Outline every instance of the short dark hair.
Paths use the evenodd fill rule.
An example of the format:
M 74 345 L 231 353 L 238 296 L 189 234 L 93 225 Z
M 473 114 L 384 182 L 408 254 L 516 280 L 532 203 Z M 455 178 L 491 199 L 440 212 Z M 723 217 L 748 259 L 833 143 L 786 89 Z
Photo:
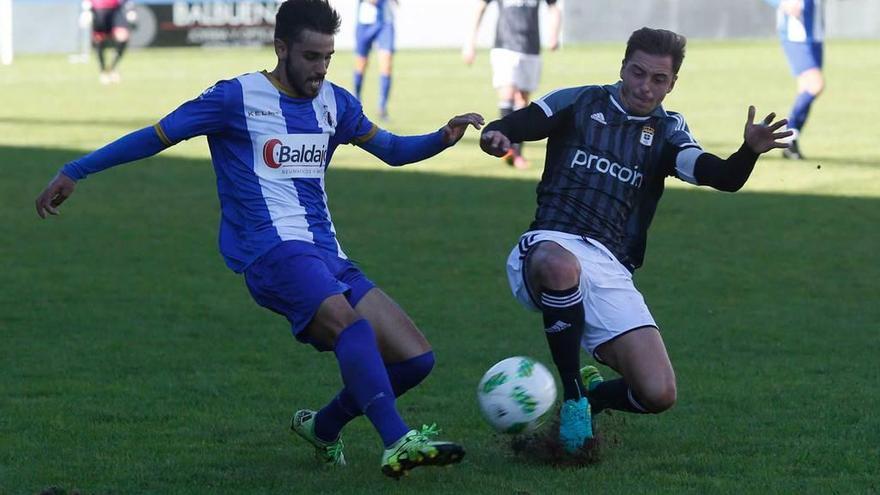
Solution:
M 674 74 L 677 74 L 683 62 L 685 54 L 686 38 L 683 36 L 671 31 L 662 29 L 654 29 L 646 27 L 642 27 L 632 33 L 627 43 L 624 59 L 624 65 L 634 52 L 638 50 L 651 55 L 669 55 L 672 57 L 673 69 Z
M 287 43 L 299 40 L 302 31 L 307 29 L 320 33 L 334 35 L 338 32 L 341 24 L 340 16 L 329 4 L 327 0 L 286 0 L 281 5 L 276 15 L 276 21 L 274 37 Z

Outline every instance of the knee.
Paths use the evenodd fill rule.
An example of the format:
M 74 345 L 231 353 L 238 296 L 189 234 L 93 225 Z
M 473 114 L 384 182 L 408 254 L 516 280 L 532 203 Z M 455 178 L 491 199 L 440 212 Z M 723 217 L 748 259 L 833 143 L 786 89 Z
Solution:
M 674 380 L 670 380 L 651 387 L 645 391 L 641 392 L 638 398 L 649 412 L 654 413 L 661 413 L 671 408 L 675 405 L 677 398 L 677 392 L 676 385 Z
M 529 261 L 529 277 L 538 283 L 536 287 L 560 290 L 568 288 L 578 284 L 580 280 L 580 266 L 576 258 L 570 253 L 560 248 L 554 249 L 545 249 L 535 253 Z

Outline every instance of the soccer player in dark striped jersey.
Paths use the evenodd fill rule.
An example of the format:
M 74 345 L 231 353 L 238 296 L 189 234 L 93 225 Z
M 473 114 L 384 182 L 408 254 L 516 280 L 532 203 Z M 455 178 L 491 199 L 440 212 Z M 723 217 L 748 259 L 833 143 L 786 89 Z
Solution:
M 337 12 L 324 0 L 288 0 L 279 6 L 274 41 L 277 65 L 271 72 L 259 71 L 218 82 L 153 125 L 143 128 L 64 166 L 35 201 L 38 215 L 57 214 L 57 209 L 73 192 L 77 181 L 109 167 L 151 156 L 174 144 L 199 135 L 207 135 L 216 177 L 221 212 L 219 246 L 227 265 L 242 277 L 256 303 L 286 317 L 294 337 L 323 351 L 334 351 L 344 387 L 321 411 L 300 410 L 295 413 L 290 428 L 314 446 L 318 458 L 329 465 L 345 465 L 340 432 L 348 422 L 361 415 L 367 416 L 386 446 L 380 464 L 383 474 L 397 478 L 413 467 L 446 465 L 460 461 L 465 451 L 457 444 L 433 440 L 437 428 L 410 429 L 396 409 L 395 398 L 417 385 L 430 373 L 435 359 L 429 343 L 401 308 L 367 278 L 342 250 L 327 205 L 325 173 L 335 149 L 342 144 L 355 144 L 393 166 L 403 165 L 431 157 L 459 141 L 469 125 L 479 128 L 484 120 L 475 113 L 455 117 L 435 132 L 418 136 L 398 136 L 378 128 L 365 115 L 354 96 L 325 79 L 334 50 L 334 36 L 341 25 Z
M 561 20 L 561 10 L 555 0 L 495 0 L 498 6 L 498 17 L 493 47 L 490 53 L 492 72 L 492 83 L 497 92 L 499 112 L 502 118 L 513 111 L 528 106 L 532 93 L 538 88 L 542 66 L 541 55 L 541 39 L 539 27 L 539 6 L 542 1 L 546 3 L 550 30 L 548 40 L 548 47 L 551 51 L 558 49 Z M 462 49 L 463 60 L 469 66 L 476 58 L 475 45 L 480 24 L 487 6 L 492 0 L 480 0 L 474 16 L 472 31 Z M 527 169 L 529 165 L 522 152 L 522 143 L 514 143 L 504 158 L 508 164 L 519 169 Z
M 744 185 L 761 153 L 788 146 L 780 140 L 792 135 L 772 113 L 756 124 L 754 107 L 749 107 L 742 146 L 725 160 L 703 150 L 691 134 L 682 115 L 663 109 L 661 102 L 674 87 L 685 54 L 685 38 L 671 31 L 641 28 L 629 37 L 617 84 L 585 86 L 554 91 L 521 110 L 486 126 L 481 137 L 481 149 L 494 156 L 504 156 L 512 142 L 548 139 L 544 172 L 537 190 L 536 218 L 508 257 L 508 277 L 514 295 L 525 307 L 542 312 L 546 338 L 563 386 L 560 440 L 567 451 L 576 452 L 592 434 L 592 414 L 608 408 L 638 413 L 660 413 L 676 402 L 676 378 L 659 331 L 643 297 L 633 284 L 632 273 L 643 264 L 647 232 L 668 177 L 733 193 Z M 580 347 L 621 374 L 621 378 L 604 381 L 593 366 L 580 367 Z

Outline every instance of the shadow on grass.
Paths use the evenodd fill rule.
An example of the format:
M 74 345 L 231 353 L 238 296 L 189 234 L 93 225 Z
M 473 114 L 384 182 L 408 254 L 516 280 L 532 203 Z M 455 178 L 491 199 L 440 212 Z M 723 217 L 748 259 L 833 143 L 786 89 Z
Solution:
M 302 492 L 323 491 L 327 476 L 314 475 L 310 451 L 291 443 L 282 426 L 293 405 L 320 406 L 339 385 L 333 360 L 292 343 L 284 320 L 254 306 L 240 279 L 227 272 L 215 250 L 219 210 L 209 161 L 159 156 L 138 164 L 118 167 L 81 182 L 59 217 L 40 222 L 32 201 L 60 165 L 80 151 L 5 147 L 0 148 L 0 221 L 5 229 L 0 251 L 0 311 L 3 413 L 0 487 L 34 493 L 47 486 L 75 486 L 87 492 L 185 492 L 197 478 L 230 492 L 286 493 L 292 478 Z M 801 410 L 802 392 L 816 404 L 816 390 L 835 390 L 834 408 L 823 407 L 787 423 L 802 443 L 813 437 L 801 433 L 828 424 L 852 424 L 854 435 L 821 436 L 804 448 L 829 462 L 809 464 L 823 480 L 845 471 L 856 489 L 868 477 L 870 458 L 849 453 L 874 448 L 866 441 L 880 424 L 859 412 L 878 397 L 869 370 L 876 357 L 877 292 L 880 200 L 745 192 L 732 195 L 695 189 L 673 189 L 666 192 L 650 236 L 646 265 L 635 278 L 657 318 L 681 376 L 682 405 L 659 418 L 640 418 L 614 428 L 628 468 L 601 474 L 620 486 L 662 469 L 671 492 L 687 486 L 692 461 L 711 466 L 712 486 L 734 488 L 748 482 L 750 471 L 710 445 L 745 446 L 750 459 L 783 469 L 798 462 L 799 451 L 780 448 L 791 443 L 778 414 Z M 403 416 L 442 423 L 445 435 L 473 446 L 462 466 L 448 472 L 416 473 L 408 483 L 441 480 L 445 491 L 471 494 L 529 489 L 550 492 L 578 481 L 578 473 L 561 470 L 549 481 L 538 467 L 511 463 L 493 454 L 490 431 L 481 424 L 472 389 L 491 362 L 525 352 L 550 363 L 537 317 L 518 308 L 510 296 L 503 268 L 508 251 L 534 215 L 534 182 L 431 174 L 429 162 L 415 172 L 330 170 L 326 180 L 333 215 L 344 250 L 417 321 L 435 349 L 439 362 L 430 380 L 400 400 Z M 334 477 L 340 493 L 354 493 L 379 480 L 376 436 L 361 424 L 345 439 L 354 459 L 344 478 Z M 750 371 L 725 384 L 721 402 L 689 408 L 745 362 Z M 672 441 L 678 445 L 674 457 L 654 458 L 655 451 Z M 724 423 L 723 432 L 704 426 L 716 418 Z M 137 418 L 136 422 L 113 422 L 105 418 Z M 761 407 L 769 401 L 782 404 L 781 409 Z M 829 376 L 848 377 L 830 384 Z

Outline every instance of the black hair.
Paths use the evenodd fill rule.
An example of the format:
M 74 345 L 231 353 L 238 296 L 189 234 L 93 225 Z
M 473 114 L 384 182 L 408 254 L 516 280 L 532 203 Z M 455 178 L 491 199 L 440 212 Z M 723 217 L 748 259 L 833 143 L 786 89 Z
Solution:
M 341 24 L 340 16 L 329 4 L 327 0 L 286 0 L 281 5 L 276 15 L 276 21 L 274 38 L 288 43 L 299 40 L 303 30 L 307 29 L 320 33 L 334 35 L 338 32 Z
M 685 54 L 686 38 L 683 36 L 668 30 L 644 27 L 633 32 L 627 42 L 625 54 L 623 62 L 624 64 L 636 50 L 652 55 L 669 55 L 672 57 L 673 73 L 677 74 L 682 64 Z

